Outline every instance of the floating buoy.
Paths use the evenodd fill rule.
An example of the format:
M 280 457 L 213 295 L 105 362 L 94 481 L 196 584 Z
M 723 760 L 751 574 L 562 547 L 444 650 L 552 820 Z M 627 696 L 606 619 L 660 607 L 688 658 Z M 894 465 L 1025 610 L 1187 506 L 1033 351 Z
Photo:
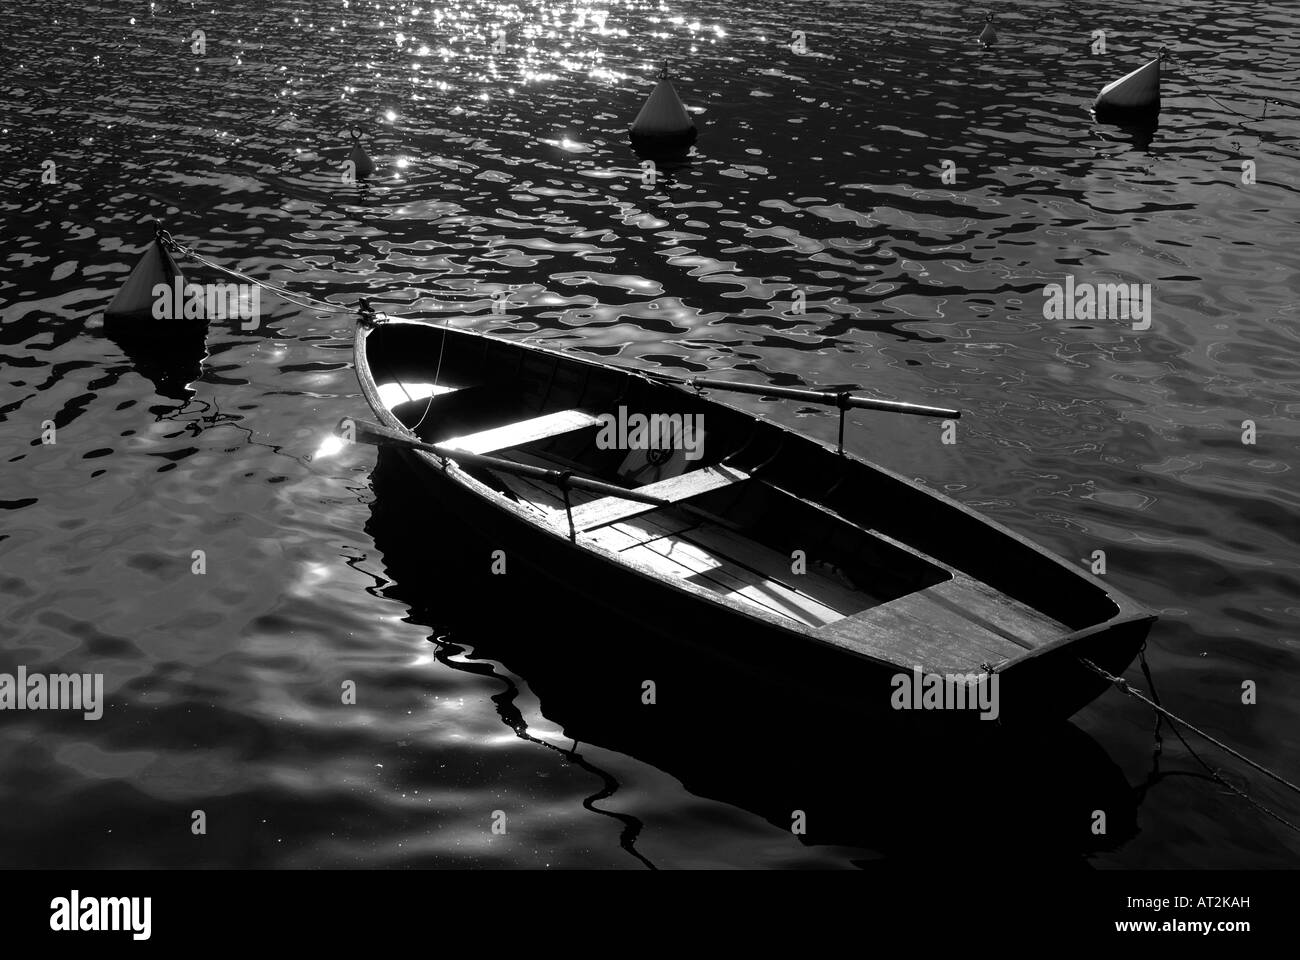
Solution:
M 184 282 L 180 269 L 168 250 L 163 244 L 163 230 L 158 227 L 154 238 L 114 297 L 105 312 L 105 322 L 148 320 L 160 327 L 167 326 L 154 320 L 155 286 L 161 284 L 170 288 L 174 286 L 178 277 L 183 288 Z
M 666 62 L 660 72 L 658 82 L 633 122 L 630 131 L 632 145 L 640 153 L 684 153 L 696 140 L 698 133 L 697 128 L 676 92 L 668 76 L 668 68 Z
M 1093 104 L 1093 110 L 1097 115 L 1144 114 L 1158 113 L 1161 105 L 1160 90 L 1162 51 L 1160 55 L 1137 69 L 1103 87 Z
M 994 15 L 991 12 L 987 14 L 986 22 L 978 38 L 981 44 L 989 45 L 998 41 L 998 35 L 993 26 Z
M 150 380 L 159 395 L 183 401 L 194 395 L 188 385 L 198 379 L 206 352 L 206 321 L 189 319 L 155 319 L 155 306 L 159 299 L 154 288 L 161 285 L 172 291 L 186 288 L 184 277 L 165 242 L 166 232 L 158 225 L 153 239 L 105 311 L 104 332 L 107 338 L 119 346 L 139 374 Z
M 368 178 L 374 173 L 374 163 L 364 148 L 358 134 L 354 130 L 352 134 L 354 142 L 347 158 L 354 165 L 356 178 L 359 180 Z

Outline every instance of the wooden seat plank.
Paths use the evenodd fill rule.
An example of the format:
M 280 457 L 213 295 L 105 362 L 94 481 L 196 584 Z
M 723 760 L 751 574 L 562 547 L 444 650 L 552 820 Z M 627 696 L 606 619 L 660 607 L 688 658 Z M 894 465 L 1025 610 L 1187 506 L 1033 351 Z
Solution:
M 599 418 L 587 412 L 578 410 L 564 410 L 482 431 L 448 439 L 442 442 L 444 446 L 472 453 L 487 454 L 587 428 L 600 423 Z
M 1004 594 L 988 585 L 959 574 L 952 579 L 932 587 L 926 592 L 939 596 L 984 621 L 991 627 L 1019 640 L 1027 648 L 1040 647 L 1071 632 L 1066 625 Z
M 847 646 L 856 646 L 887 659 L 909 661 L 927 671 L 960 673 L 980 672 L 982 663 L 997 665 L 1024 654 L 1021 647 L 965 618 L 960 613 L 925 596 L 926 591 L 920 591 L 833 623 L 822 629 Z
M 699 469 L 635 488 L 637 492 L 674 502 L 678 502 L 749 479 L 749 474 L 734 468 L 718 465 Z M 574 522 L 577 529 L 585 531 L 659 509 L 656 505 L 608 496 L 574 511 Z
M 962 649 L 968 651 L 975 663 L 990 662 L 994 664 L 1021 656 L 1025 649 L 1022 644 L 1009 637 L 990 629 L 961 609 L 933 597 L 927 589 L 909 595 L 897 601 L 896 613 L 929 627 L 941 635 L 957 637 Z

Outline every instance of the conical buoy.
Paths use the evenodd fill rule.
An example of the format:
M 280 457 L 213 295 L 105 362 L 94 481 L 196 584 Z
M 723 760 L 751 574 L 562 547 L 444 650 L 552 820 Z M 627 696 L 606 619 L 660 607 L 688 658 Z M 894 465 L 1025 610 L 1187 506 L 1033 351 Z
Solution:
M 696 140 L 698 133 L 697 128 L 676 92 L 668 76 L 668 70 L 666 62 L 660 72 L 658 82 L 632 124 L 630 131 L 632 145 L 640 153 L 678 153 L 686 151 Z
M 354 143 L 347 159 L 353 163 L 355 170 L 355 174 L 358 180 L 368 178 L 374 173 L 374 164 L 370 157 L 365 150 L 358 135 L 354 131 L 353 135 Z
M 184 281 L 180 269 L 162 241 L 163 232 L 159 227 L 154 238 L 114 297 L 105 313 L 105 322 L 147 320 L 160 326 L 166 325 L 154 321 L 155 286 L 161 284 L 174 288 L 178 277 L 183 289 Z
M 1098 114 L 1150 114 L 1159 112 L 1161 104 L 1160 88 L 1163 53 L 1137 69 L 1102 88 L 1093 104 L 1093 111 Z
M 993 26 L 993 15 L 991 12 L 987 14 L 986 22 L 978 38 L 979 42 L 986 45 L 990 45 L 998 40 L 998 35 Z
M 154 237 L 104 313 L 104 335 L 123 351 L 138 373 L 152 381 L 158 395 L 184 401 L 194 395 L 188 385 L 200 377 L 205 356 L 206 321 L 190 319 L 155 319 L 155 306 L 161 298 L 156 288 L 161 285 L 174 292 L 186 289 L 184 277 L 165 243 L 166 232 L 158 225 Z

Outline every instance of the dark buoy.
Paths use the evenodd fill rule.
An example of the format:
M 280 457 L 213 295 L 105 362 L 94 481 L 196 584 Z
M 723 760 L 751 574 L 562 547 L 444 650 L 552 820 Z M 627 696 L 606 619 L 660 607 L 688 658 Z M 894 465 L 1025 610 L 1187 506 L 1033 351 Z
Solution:
M 363 147 L 359 134 L 353 130 L 352 135 L 354 143 L 348 155 L 347 160 L 351 161 L 354 166 L 357 180 L 367 179 L 374 173 L 374 164 L 370 157 Z
M 161 298 L 156 289 L 160 284 L 168 290 L 165 300 L 174 303 L 175 291 L 186 289 L 184 277 L 165 242 L 169 235 L 157 224 L 154 237 L 104 313 L 104 335 L 120 348 L 140 375 L 151 380 L 158 395 L 184 401 L 194 394 L 188 385 L 199 378 L 206 353 L 206 321 L 178 317 L 157 319 L 155 309 Z
M 998 41 L 998 35 L 993 26 L 994 15 L 990 12 L 987 15 L 985 24 L 978 38 L 980 43 L 986 45 L 990 45 Z
M 164 327 L 169 321 L 156 321 L 154 317 L 155 287 L 160 284 L 173 288 L 180 277 L 180 286 L 184 288 L 184 279 L 179 267 L 164 244 L 165 232 L 159 224 L 155 231 L 155 236 L 105 311 L 105 324 L 126 322 L 133 323 L 144 321 Z
M 1092 109 L 1098 119 L 1121 119 L 1156 115 L 1161 109 L 1161 63 L 1165 55 L 1163 49 L 1158 56 L 1137 69 L 1103 87 L 1094 102 Z
M 646 155 L 678 155 L 686 153 L 695 142 L 698 134 L 697 128 L 669 80 L 667 62 L 660 71 L 658 82 L 632 124 L 630 130 L 631 143 L 637 152 Z

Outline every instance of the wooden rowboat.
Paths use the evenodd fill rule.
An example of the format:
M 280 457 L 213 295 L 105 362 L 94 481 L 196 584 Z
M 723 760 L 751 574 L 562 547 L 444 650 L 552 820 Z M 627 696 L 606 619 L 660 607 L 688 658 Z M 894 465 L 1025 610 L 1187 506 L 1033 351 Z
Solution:
M 510 603 L 510 576 L 544 574 L 621 613 L 679 635 L 689 633 L 740 661 L 764 659 L 778 669 L 802 670 L 816 687 L 861 709 L 895 715 L 901 684 L 934 676 L 993 685 L 1000 723 L 1068 716 L 1102 692 L 1106 684 L 1081 658 L 1117 675 L 1134 659 L 1154 617 L 1095 577 L 943 495 L 882 468 L 713 398 L 717 381 L 696 381 L 694 387 L 545 348 L 424 322 L 365 319 L 356 326 L 355 363 L 362 390 L 380 425 L 345 420 L 341 432 L 384 445 L 412 467 L 447 509 L 484 534 L 465 562 L 488 565 L 498 549 L 506 562 L 500 596 L 484 598 L 484 605 Z M 740 384 L 751 393 L 793 395 L 846 408 L 890 406 L 881 400 Z M 638 447 L 634 415 L 659 416 L 666 449 Z M 903 703 L 908 718 L 967 719 L 990 711 L 929 709 L 918 700 Z M 559 602 L 546 621 L 562 624 L 572 603 Z M 930 416 L 956 412 L 898 405 Z

